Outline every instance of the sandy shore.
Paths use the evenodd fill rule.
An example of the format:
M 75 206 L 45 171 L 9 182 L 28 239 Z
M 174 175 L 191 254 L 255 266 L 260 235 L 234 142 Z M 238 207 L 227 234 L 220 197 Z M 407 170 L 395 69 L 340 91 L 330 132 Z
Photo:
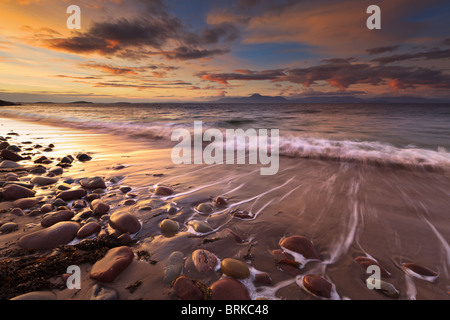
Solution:
M 55 299 L 93 299 L 92 289 L 98 284 L 115 293 L 118 299 L 173 300 L 183 296 L 177 286 L 165 279 L 171 255 L 180 251 L 183 265 L 179 273 L 202 283 L 209 299 L 216 282 L 229 276 L 234 271 L 220 265 L 227 258 L 243 262 L 250 273 L 240 281 L 251 299 L 449 299 L 450 231 L 448 212 L 450 181 L 448 174 L 401 170 L 327 161 L 281 158 L 279 174 L 271 177 L 260 176 L 258 166 L 244 165 L 173 165 L 170 159 L 171 146 L 162 141 L 147 141 L 121 137 L 120 133 L 108 134 L 49 126 L 42 124 L 1 118 L 0 134 L 8 144 L 18 146 L 17 154 L 26 158 L 16 162 L 23 167 L 0 169 L 0 181 L 27 184 L 35 177 L 50 177 L 58 181 L 47 186 L 30 185 L 37 203 L 23 211 L 24 215 L 14 214 L 14 201 L 0 201 L 2 226 L 13 221 L 17 227 L 0 234 L 0 276 L 2 280 L 19 279 L 6 274 L 6 269 L 38 259 L 47 269 L 56 268 L 39 279 L 21 275 L 28 283 L 9 283 L 14 292 L 2 290 L 2 299 L 9 299 L 29 291 L 51 291 Z M 72 219 L 81 227 L 88 222 L 98 223 L 102 230 L 88 238 L 95 244 L 90 251 L 75 247 L 83 239 L 75 239 L 66 246 L 44 250 L 28 250 L 19 244 L 21 238 L 46 228 L 41 225 L 44 217 L 59 211 L 73 211 Z M 110 283 L 92 279 L 92 268 L 112 247 L 128 246 L 134 253 L 132 260 Z M 368 289 L 365 280 L 369 276 L 357 261 L 357 257 L 371 258 L 389 272 L 390 276 L 381 278 L 398 290 L 398 295 Z M 81 289 L 66 289 L 61 270 L 68 267 L 58 259 L 45 265 L 41 258 L 56 256 L 62 252 L 83 262 L 67 260 L 81 268 Z M 124 234 L 111 222 L 112 216 L 130 213 L 141 225 L 140 230 L 113 243 L 94 242 L 107 232 L 115 239 Z M 72 189 L 84 189 L 87 193 L 76 200 L 84 200 L 86 207 L 74 208 L 74 200 L 69 200 L 60 208 L 53 206 L 49 214 L 38 211 L 46 204 L 53 204 L 62 190 L 58 189 L 63 181 Z M 306 259 L 281 246 L 280 241 L 298 234 L 311 242 L 320 259 Z M 217 257 L 217 264 L 209 272 L 200 272 L 192 254 L 201 248 Z M 306 274 L 319 276 L 330 285 L 329 294 L 321 297 L 304 287 Z M 91 214 L 93 201 L 93 193 L 110 208 L 103 214 Z M 82 187 L 82 180 L 98 177 L 106 184 L 101 190 Z M 404 266 L 409 263 L 424 267 L 437 276 L 419 275 Z M 165 218 L 176 222 L 179 228 L 174 232 L 162 232 L 160 225 Z M 211 229 L 205 232 L 193 231 L 192 220 L 207 223 Z M 167 186 L 174 194 L 158 194 L 156 186 Z M 57 166 L 64 167 L 62 174 L 53 176 L 50 171 Z M 42 155 L 49 160 L 48 164 L 33 163 Z M 225 199 L 226 205 L 220 206 L 213 202 L 218 197 Z M 72 162 L 65 165 L 60 162 L 70 154 L 73 158 Z M 82 153 L 92 158 L 85 162 L 76 158 Z M 42 173 L 32 173 L 37 166 L 43 167 Z M 77 253 L 88 255 L 83 261 Z M 197 211 L 203 202 L 205 210 Z

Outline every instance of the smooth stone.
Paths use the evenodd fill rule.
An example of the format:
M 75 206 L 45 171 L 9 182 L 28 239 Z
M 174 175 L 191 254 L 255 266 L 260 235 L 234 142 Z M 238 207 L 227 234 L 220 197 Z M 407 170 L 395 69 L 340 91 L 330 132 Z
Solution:
M 41 206 L 40 211 L 43 213 L 47 213 L 53 211 L 54 207 L 53 205 L 48 203 L 49 204 L 45 204 Z
M 304 288 L 311 293 L 319 297 L 326 298 L 328 299 L 331 298 L 331 294 L 332 284 L 328 281 L 322 277 L 317 275 L 311 274 L 304 276 L 302 282 Z
M 178 222 L 168 219 L 166 219 L 162 221 L 161 222 L 159 225 L 160 228 L 163 233 L 174 233 L 178 231 L 179 227 L 179 226 Z
M 372 265 L 378 266 L 380 269 L 381 276 L 386 277 L 390 277 L 390 273 L 385 269 L 376 261 L 372 259 L 367 257 L 360 256 L 355 258 L 355 261 L 359 263 L 363 269 L 364 268 L 366 271 L 368 267 Z
M 53 202 L 53 206 L 58 207 L 62 206 L 66 206 L 67 204 L 64 200 L 57 198 L 59 199 L 57 199 Z
M 49 159 L 45 156 L 42 156 L 38 157 L 35 161 L 34 159 L 34 163 L 39 164 L 48 164 L 52 163 L 52 160 Z
M 41 226 L 45 228 L 47 228 L 59 222 L 63 221 L 67 221 L 73 218 L 74 214 L 72 211 L 68 210 L 63 210 L 61 211 L 57 211 L 57 212 L 46 215 L 41 221 Z
M 213 300 L 250 300 L 250 295 L 247 288 L 239 281 L 232 278 L 225 278 L 217 281 L 212 284 L 210 288 L 212 293 L 210 298 Z
M 32 183 L 39 186 L 46 186 L 54 184 L 58 182 L 58 179 L 54 178 L 42 177 L 43 176 L 38 176 L 31 179 L 31 183 Z
M 2 141 L 0 144 L 0 150 L 3 150 L 10 146 L 10 144 L 6 141 Z
M 221 270 L 227 275 L 233 278 L 240 279 L 244 279 L 250 276 L 250 272 L 248 267 L 246 263 L 243 262 L 236 259 L 231 258 L 227 258 L 221 261 Z
M 40 202 L 40 198 L 22 198 L 24 199 L 19 199 L 14 201 L 13 204 L 14 207 L 22 209 L 29 209 L 35 206 Z
M 91 202 L 97 199 L 100 199 L 101 196 L 100 195 L 95 193 L 90 193 L 92 194 L 88 194 L 85 198 L 87 201 Z
M 174 192 L 175 191 L 171 188 L 163 186 L 158 186 L 154 191 L 154 193 L 155 195 L 166 196 L 172 195 Z
M 56 296 L 53 292 L 47 291 L 32 291 L 34 292 L 30 292 L 12 298 L 9 300 L 56 300 Z
M 87 207 L 87 205 L 86 201 L 78 199 L 79 200 L 75 200 L 72 205 L 72 208 L 77 209 L 81 209 Z
M 13 231 L 17 229 L 18 229 L 18 224 L 14 222 L 8 222 L 2 225 L 1 224 L 0 231 L 2 233 L 8 233 Z
M 438 273 L 426 267 L 412 263 L 405 263 L 401 265 L 419 275 L 429 277 L 435 277 L 439 274 Z
M 193 228 L 195 232 L 202 233 L 207 233 L 213 231 L 213 229 L 207 222 L 203 221 L 195 220 L 193 220 L 188 222 L 188 225 L 192 227 Z
M 136 204 L 136 200 L 132 199 L 126 199 L 128 200 L 123 200 L 125 201 L 121 202 L 121 205 L 126 206 L 130 206 Z
M 14 208 L 11 210 L 11 214 L 18 216 L 24 216 L 25 214 L 21 208 Z
M 106 301 L 111 300 L 118 300 L 118 295 L 117 291 L 111 288 L 107 288 L 103 286 L 100 284 L 95 284 L 90 290 L 90 295 L 89 293 L 90 299 L 88 300 L 102 300 Z
M 100 199 L 96 199 L 94 200 L 93 200 L 90 206 L 91 210 L 92 210 L 94 215 L 102 215 L 108 213 L 109 209 L 110 211 L 110 206 L 102 200 Z
M 182 300 L 202 300 L 203 298 L 203 294 L 199 287 L 196 285 L 194 281 L 183 275 L 183 276 L 178 277 L 175 281 L 173 285 L 173 288 L 177 297 Z
M 119 188 L 120 191 L 125 194 L 131 191 L 132 189 L 132 188 L 127 186 L 123 186 Z
M 65 183 L 61 183 L 57 185 L 57 189 L 63 191 L 69 190 L 73 187 L 69 184 Z
M 0 164 L 0 168 L 5 169 L 10 168 L 14 168 L 21 167 L 21 165 L 13 161 L 9 160 L 3 160 Z
M 60 245 L 64 245 L 72 241 L 75 237 L 80 227 L 78 223 L 69 221 L 63 221 L 55 224 L 51 227 L 36 231 L 32 233 L 25 235 L 19 239 L 18 244 L 22 247 L 28 249 L 32 249 L 43 250 L 52 249 Z
M 216 197 L 214 200 L 214 204 L 218 207 L 220 207 L 227 206 L 228 204 L 227 200 L 225 198 L 221 197 Z
M 207 203 L 200 203 L 196 208 L 196 210 L 202 213 L 211 213 L 214 209 L 214 208 L 211 204 Z
M 296 235 L 292 236 L 282 239 L 280 243 L 281 247 L 301 254 L 307 259 L 313 259 L 320 260 L 320 258 L 312 243 L 308 238 L 301 236 Z
M 109 283 L 114 281 L 120 273 L 121 273 L 130 265 L 133 260 L 134 256 L 132 249 L 126 246 L 123 246 L 110 249 L 103 258 L 95 263 L 90 271 L 89 276 L 92 280 L 96 280 L 100 282 Z
M 137 233 L 141 228 L 141 224 L 136 216 L 130 213 L 123 212 L 119 212 L 111 215 L 109 221 L 110 226 L 114 229 L 119 231 L 123 233 L 127 233 L 128 232 L 131 234 Z
M 77 238 L 82 239 L 86 238 L 96 233 L 100 232 L 101 228 L 100 224 L 96 223 L 98 222 L 91 221 L 86 224 L 79 229 L 76 236 Z
M 85 196 L 86 196 L 87 193 L 85 189 L 80 188 L 78 189 L 74 189 L 63 191 L 57 194 L 57 198 L 61 199 L 65 201 L 69 201 L 73 200 L 80 199 Z
M 33 174 L 44 174 L 46 172 L 46 168 L 45 168 L 41 166 L 38 166 L 30 170 L 30 173 Z M 54 174 L 52 173 L 48 173 L 49 176 Z
M 36 192 L 25 187 L 14 184 L 8 184 L 8 185 L 4 187 L 2 192 L 3 196 L 3 199 L 7 201 L 12 201 L 23 198 L 29 198 L 34 197 Z
M 169 214 L 174 214 L 178 212 L 179 208 L 173 203 L 169 203 L 166 207 L 166 213 Z
M 61 175 L 63 172 L 63 168 L 59 167 L 56 167 L 52 168 L 48 171 L 56 175 Z
M 192 254 L 192 260 L 197 271 L 204 273 L 209 272 L 215 270 L 216 267 L 218 263 L 218 260 L 216 256 L 210 252 L 204 249 L 197 249 L 199 250 L 195 250 Z
M 93 158 L 92 157 L 84 153 L 80 154 L 79 154 L 76 156 L 77 160 L 81 161 L 82 162 L 89 161 Z
M 261 283 L 262 284 L 270 285 L 272 284 L 272 280 L 269 274 L 265 272 L 261 273 L 259 273 L 255 274 L 255 282 Z
M 396 289 L 394 285 L 383 280 L 380 280 L 380 289 L 375 289 L 390 298 L 397 299 L 400 295 L 399 291 Z M 374 284 L 369 282 L 373 281 L 374 280 L 370 277 L 366 279 L 366 283 L 372 285 Z
M 86 178 L 79 181 L 80 185 L 84 188 L 89 189 L 105 189 L 106 187 L 105 181 L 101 177 L 97 176 L 96 177 L 90 178 Z
M 167 264 L 165 270 L 165 274 L 163 279 L 164 283 L 170 283 L 180 275 L 183 267 L 184 261 L 184 254 L 178 251 L 175 251 L 169 256 Z
M 16 162 L 24 160 L 25 158 L 19 155 L 15 152 L 11 150 L 5 149 L 0 152 L 1 157 L 5 160 L 15 161 Z

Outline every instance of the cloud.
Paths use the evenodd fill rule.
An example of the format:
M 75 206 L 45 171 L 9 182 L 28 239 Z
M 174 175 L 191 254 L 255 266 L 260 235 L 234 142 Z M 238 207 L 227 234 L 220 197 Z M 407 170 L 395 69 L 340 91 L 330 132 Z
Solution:
M 450 49 L 440 50 L 442 49 L 433 50 L 424 52 L 411 53 L 394 55 L 390 56 L 377 58 L 372 60 L 373 62 L 377 62 L 381 64 L 386 64 L 396 62 L 409 60 L 416 59 L 433 60 L 438 59 L 450 59 Z
M 206 72 L 202 72 L 195 74 L 203 80 L 216 82 L 221 84 L 228 85 L 229 81 L 236 80 L 252 81 L 259 80 L 259 81 L 266 80 L 275 80 L 285 76 L 284 72 L 280 69 L 281 70 L 266 70 L 262 71 L 240 70 L 234 70 L 238 72 L 230 73 L 223 73 L 213 74 Z
M 398 50 L 400 46 L 398 45 L 394 45 L 396 46 L 389 46 L 379 47 L 368 49 L 367 48 L 366 52 L 371 55 L 379 54 L 387 52 L 392 52 Z

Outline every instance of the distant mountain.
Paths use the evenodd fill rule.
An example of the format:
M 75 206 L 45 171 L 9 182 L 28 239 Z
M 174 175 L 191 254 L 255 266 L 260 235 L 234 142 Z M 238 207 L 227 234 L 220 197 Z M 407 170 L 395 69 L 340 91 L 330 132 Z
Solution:
M 15 106 L 20 105 L 20 104 L 8 101 L 0 100 L 0 106 Z
M 283 97 L 279 96 L 263 96 L 259 94 L 254 94 L 249 97 L 222 98 L 213 102 L 222 103 L 289 103 L 290 101 Z
M 84 101 L 76 101 L 74 102 L 70 102 L 66 104 L 92 104 L 92 102 Z

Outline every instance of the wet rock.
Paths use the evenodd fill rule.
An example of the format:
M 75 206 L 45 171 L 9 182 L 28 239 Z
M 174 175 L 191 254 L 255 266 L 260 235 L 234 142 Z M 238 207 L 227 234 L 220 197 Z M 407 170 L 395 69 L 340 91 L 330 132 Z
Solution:
M 59 167 L 56 167 L 52 168 L 48 171 L 56 175 L 61 175 L 63 172 L 63 168 Z
M 174 192 L 174 190 L 168 187 L 163 186 L 159 186 L 154 190 L 154 194 L 156 195 L 163 196 L 168 196 L 173 194 Z
M 41 226 L 45 228 L 47 228 L 59 222 L 63 221 L 67 221 L 73 218 L 74 214 L 72 211 L 68 210 L 61 210 L 63 211 L 58 211 L 54 213 L 46 215 L 41 221 Z
M 302 254 L 306 259 L 310 259 L 321 260 L 311 241 L 307 238 L 299 235 L 288 237 L 281 240 L 280 244 L 283 248 Z
M 96 199 L 94 200 L 93 200 L 90 206 L 91 210 L 92 210 L 94 215 L 102 215 L 108 213 L 109 209 L 110 211 L 110 207 L 107 203 L 100 199 Z
M 58 182 L 58 180 L 59 179 L 46 177 L 38 176 L 31 179 L 31 183 L 32 183 L 39 186 L 46 186 L 54 184 Z
M 22 209 L 19 208 L 15 208 L 11 210 L 11 214 L 17 216 L 24 216 L 25 214 Z
M 43 213 L 47 213 L 53 211 L 54 208 L 52 204 L 45 204 L 41 206 L 40 211 Z
M 165 270 L 164 269 L 165 274 L 163 279 L 164 283 L 168 283 L 169 284 L 180 275 L 183 267 L 184 261 L 184 254 L 178 251 L 175 251 L 169 256 L 167 264 Z
M 359 263 L 364 270 L 367 270 L 368 267 L 372 265 L 378 266 L 380 269 L 381 276 L 386 277 L 390 277 L 390 273 L 385 269 L 376 261 L 370 258 L 362 256 L 360 256 L 355 258 L 355 261 Z
M 3 150 L 10 146 L 10 144 L 6 141 L 2 141 L 0 144 L 0 150 Z
M 228 205 L 228 203 L 226 199 L 222 197 L 216 197 L 214 200 L 214 204 L 218 207 L 224 207 Z
M 395 299 L 399 298 L 400 294 L 398 290 L 396 289 L 394 285 L 383 280 L 380 280 L 379 285 L 379 289 L 375 288 L 375 289 L 383 294 L 388 297 Z M 375 284 L 370 282 L 374 280 L 370 277 L 366 279 L 367 286 Z
M 101 231 L 101 225 L 96 222 L 92 221 L 82 226 L 77 233 L 76 237 L 80 239 L 83 239 L 88 237 Z
M 89 274 L 89 277 L 94 280 L 105 283 L 109 283 L 114 281 L 117 277 L 119 275 L 130 265 L 133 260 L 134 256 L 132 249 L 126 246 L 118 247 L 109 250 L 105 256 L 105 257 L 95 263 L 92 268 Z
M 20 186 L 16 184 L 9 184 L 3 188 L 3 199 L 7 201 L 12 201 L 23 198 L 30 198 L 35 196 L 35 191 L 29 189 L 22 186 Z
M 52 160 L 49 159 L 45 156 L 41 156 L 34 160 L 34 163 L 39 164 L 48 164 L 52 163 Z
M 110 226 L 114 229 L 119 231 L 123 233 L 127 233 L 128 232 L 131 234 L 137 233 L 141 228 L 141 224 L 136 216 L 130 213 L 123 212 L 119 212 L 111 215 L 109 222 Z
M 16 162 L 24 160 L 25 158 L 19 155 L 15 152 L 11 150 L 7 149 L 5 149 L 0 152 L 1 157 L 5 160 L 8 160 Z
M 200 203 L 196 208 L 197 211 L 201 213 L 211 213 L 214 209 L 214 208 L 211 204 L 207 203 Z
M 60 199 L 56 199 L 53 203 L 53 206 L 58 207 L 62 206 L 66 206 L 67 204 L 64 200 Z
M 105 189 L 106 187 L 105 181 L 101 177 L 97 176 L 96 177 L 83 179 L 79 181 L 80 185 L 84 188 L 89 189 Z
M 178 231 L 179 230 L 179 226 L 178 222 L 168 219 L 164 219 L 166 220 L 161 221 L 159 225 L 160 228 L 163 233 L 174 233 Z
M 96 199 L 100 199 L 101 196 L 100 195 L 95 193 L 90 193 L 92 194 L 88 194 L 85 199 L 90 202 L 94 201 Z
M 87 193 L 85 189 L 80 188 L 78 189 L 74 189 L 63 191 L 57 194 L 57 198 L 61 199 L 65 201 L 70 201 L 83 198 Z
M 202 300 L 203 298 L 203 293 L 193 280 L 190 279 L 185 276 L 179 276 L 175 281 L 173 285 L 173 288 L 177 297 L 182 300 Z
M 176 205 L 177 204 L 172 203 L 169 203 L 166 207 L 166 213 L 169 214 L 173 214 L 177 213 L 179 209 Z
M 81 209 L 86 207 L 87 205 L 85 201 L 83 200 L 77 199 L 79 200 L 75 200 L 72 205 L 72 208 L 77 209 Z
M 71 164 L 73 162 L 73 158 L 68 156 L 63 157 L 60 161 L 60 164 Z
M 213 300 L 250 300 L 250 295 L 247 288 L 240 282 L 232 278 L 225 278 L 217 281 L 212 284 L 210 288 L 212 293 L 210 298 Z
M 205 221 L 193 220 L 188 222 L 188 225 L 192 227 L 195 232 L 202 233 L 207 233 L 213 231 L 212 227 L 206 222 Z
M 78 223 L 74 222 L 66 221 L 57 223 L 50 227 L 30 233 L 25 235 L 19 239 L 18 244 L 23 248 L 30 249 L 43 250 L 52 249 L 60 245 L 66 244 L 72 241 L 75 237 L 80 227 Z
M 38 166 L 30 170 L 30 173 L 33 174 L 42 174 L 46 173 L 46 168 L 42 166 Z M 48 176 L 53 175 L 53 173 L 48 173 Z
M 320 297 L 329 299 L 331 296 L 332 284 L 328 281 L 322 277 L 317 275 L 311 274 L 304 276 L 302 282 L 303 287 L 308 291 L 314 295 Z
M 90 296 L 89 300 L 106 300 L 104 301 L 111 300 L 118 300 L 118 295 L 117 291 L 111 288 L 107 288 L 103 286 L 100 284 L 95 284 L 91 289 L 89 292 L 89 296 Z
M 272 284 L 272 280 L 269 274 L 265 272 L 261 273 L 259 273 L 255 274 L 255 282 L 263 284 L 270 285 Z
M 231 212 L 232 216 L 238 218 L 248 220 L 250 220 L 254 218 L 254 214 L 251 212 L 243 210 L 237 209 L 236 209 Z
M 241 261 L 235 259 L 229 258 L 225 258 L 221 263 L 221 270 L 227 275 L 234 278 L 239 279 L 244 279 L 250 276 L 250 272 L 248 267 L 247 264 Z
M 2 234 L 9 233 L 18 229 L 18 224 L 14 222 L 8 222 L 0 226 L 0 231 Z
M 119 190 L 123 193 L 125 194 L 131 191 L 132 189 L 131 187 L 125 186 L 121 186 Z
M 90 161 L 92 158 L 92 157 L 84 153 L 83 153 L 76 155 L 77 160 L 81 161 L 82 162 Z
M 244 240 L 241 235 L 240 235 L 234 231 L 228 228 L 225 230 L 230 233 L 233 237 L 236 242 L 240 243 L 244 242 Z
M 25 294 L 20 295 L 10 299 L 11 300 L 55 300 L 57 299 L 56 295 L 52 292 L 48 291 L 32 291 L 34 292 L 29 292 Z
M 203 249 L 197 249 L 199 250 L 195 250 L 192 254 L 192 260 L 197 271 L 204 273 L 212 271 L 217 267 L 218 261 L 217 257 L 215 255 L 208 251 Z
M 29 209 L 35 206 L 40 202 L 40 198 L 22 198 L 24 199 L 19 199 L 14 201 L 13 204 L 14 207 L 22 209 Z
M 123 200 L 125 201 L 121 202 L 121 205 L 126 206 L 130 206 L 136 204 L 136 200 L 132 199 L 126 199 L 128 200 Z
M 403 267 L 408 269 L 421 276 L 430 277 L 434 277 L 438 276 L 438 273 L 426 267 L 413 263 L 403 263 L 402 265 Z
M 9 160 L 5 160 L 0 163 L 0 168 L 5 169 L 21 167 L 21 165 L 13 161 Z

